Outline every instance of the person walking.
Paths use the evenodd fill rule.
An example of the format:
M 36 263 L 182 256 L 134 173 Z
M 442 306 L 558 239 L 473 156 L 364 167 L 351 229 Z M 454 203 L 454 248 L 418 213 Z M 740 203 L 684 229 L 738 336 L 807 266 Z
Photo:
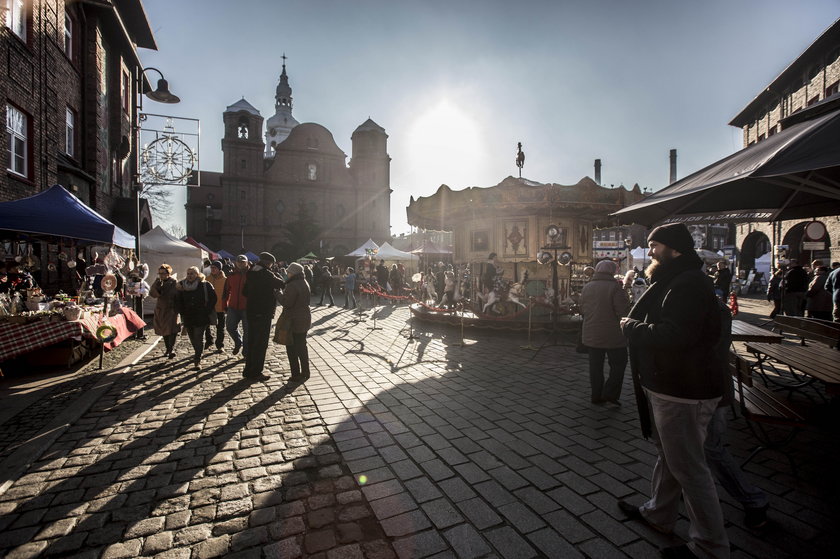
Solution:
M 814 318 L 831 321 L 833 304 L 832 295 L 826 288 L 827 279 L 829 275 L 829 271 L 828 267 L 822 265 L 815 268 L 813 278 L 810 283 L 806 295 L 806 307 L 807 313 L 810 318 Z
M 262 252 L 259 256 L 259 261 L 252 269 L 247 272 L 243 295 L 247 298 L 246 317 L 248 325 L 247 348 L 245 352 L 245 367 L 242 374 L 246 378 L 256 380 L 265 380 L 269 377 L 263 373 L 265 361 L 265 356 L 268 346 L 272 323 L 276 308 L 276 299 L 275 290 L 284 287 L 285 283 L 281 276 L 271 271 L 276 261 L 275 257 L 269 252 Z
M 223 293 L 226 310 L 226 316 L 225 320 L 227 331 L 234 343 L 232 354 L 236 356 L 247 343 L 248 331 L 248 325 L 246 314 L 247 299 L 243 292 L 247 273 L 250 268 L 250 263 L 245 255 L 239 255 L 236 260 L 233 272 L 227 277 Z M 239 334 L 239 323 L 242 323 L 242 335 Z
M 178 315 L 176 304 L 177 282 L 172 276 L 172 268 L 167 264 L 162 264 L 158 270 L 157 277 L 150 288 L 149 295 L 156 299 L 153 322 L 155 334 L 162 336 L 164 343 L 164 352 L 170 360 L 175 357 L 174 347 L 179 332 Z
M 281 316 L 289 318 L 290 324 L 291 343 L 286 345 L 286 349 L 291 371 L 291 382 L 304 382 L 310 378 L 310 371 L 306 338 L 307 333 L 311 326 L 311 313 L 309 305 L 311 294 L 309 285 L 305 278 L 303 267 L 297 263 L 292 263 L 287 269 L 288 280 L 285 287 L 278 297 L 279 302 L 283 307 Z
M 784 277 L 783 288 L 782 306 L 785 315 L 792 316 L 802 316 L 805 309 L 805 303 L 809 280 L 808 274 L 796 259 L 791 259 L 789 267 Z
M 205 280 L 204 276 L 195 265 L 187 269 L 186 278 L 177 283 L 176 306 L 194 350 L 194 369 L 199 370 L 202 354 L 204 349 L 203 342 L 204 334 L 211 322 L 211 315 L 215 317 L 215 307 L 217 300 L 216 293 L 211 284 Z
M 783 290 L 783 282 L 785 271 L 784 267 L 777 267 L 772 276 L 768 284 L 767 295 L 768 302 L 772 302 L 774 306 L 769 316 L 772 320 L 781 311 Z
M 318 305 L 323 305 L 325 296 L 329 298 L 330 304 L 327 306 L 331 307 L 335 304 L 332 292 L 332 275 L 328 266 L 323 266 L 319 277 L 321 288 L 321 296 Z
M 379 264 L 375 267 L 376 274 L 375 276 L 378 284 L 383 292 L 388 292 L 389 271 L 388 270 L 383 259 L 380 259 Z
M 716 264 L 717 269 L 714 274 L 714 287 L 716 295 L 723 301 L 725 302 L 729 295 L 732 279 L 732 273 L 729 267 L 726 263 L 721 261 Z
M 834 321 L 840 322 L 840 266 L 837 266 L 830 272 L 826 280 L 825 287 L 826 291 L 831 294 L 833 303 L 833 317 Z
M 348 267 L 344 277 L 345 297 L 346 295 L 345 303 L 343 308 L 347 309 L 355 308 L 357 303 L 355 297 L 356 275 L 353 267 Z M 349 305 L 352 300 L 352 306 Z
M 215 333 L 215 341 L 212 333 L 213 325 L 208 326 L 206 337 L 207 342 L 204 349 L 209 349 L 210 345 L 215 344 L 217 352 L 223 352 L 225 332 L 226 302 L 224 295 L 224 288 L 226 283 L 227 277 L 223 269 L 223 263 L 217 260 L 211 263 L 211 273 L 206 279 L 212 286 L 216 294 L 217 299 L 215 307 L 216 316 Z
M 617 270 L 615 262 L 603 260 L 596 265 L 592 279 L 584 285 L 580 298 L 581 312 L 583 316 L 582 335 L 582 343 L 588 348 L 589 358 L 589 372 L 591 387 L 591 401 L 596 404 L 606 402 L 620 405 L 619 401 L 625 370 L 628 360 L 626 342 L 619 325 L 620 319 L 626 315 L 629 309 L 629 301 L 626 290 L 618 283 L 614 276 Z M 608 358 L 610 369 L 609 378 L 605 384 L 603 370 L 605 357 Z
M 679 516 L 680 496 L 684 499 L 689 520 L 689 543 L 661 550 L 665 557 L 706 557 L 726 559 L 730 556 L 729 542 L 713 476 L 704 455 L 708 425 L 725 391 L 725 378 L 716 351 L 721 335 L 719 303 L 711 280 L 701 269 L 702 261 L 695 252 L 692 236 L 684 224 L 670 224 L 655 228 L 648 237 L 652 263 L 648 270 L 652 285 L 621 322 L 622 331 L 629 343 L 631 367 L 642 429 L 645 438 L 652 434 L 658 453 L 651 480 L 651 498 L 639 507 L 621 500 L 617 506 L 628 518 L 646 523 L 658 531 L 672 533 Z

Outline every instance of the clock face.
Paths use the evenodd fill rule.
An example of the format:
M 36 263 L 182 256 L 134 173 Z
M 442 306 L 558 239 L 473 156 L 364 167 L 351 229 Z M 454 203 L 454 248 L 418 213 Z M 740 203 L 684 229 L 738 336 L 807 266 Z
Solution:
M 285 209 L 285 205 L 282 200 L 278 200 L 276 204 L 275 203 L 275 208 L 278 214 L 282 214 L 283 213 Z

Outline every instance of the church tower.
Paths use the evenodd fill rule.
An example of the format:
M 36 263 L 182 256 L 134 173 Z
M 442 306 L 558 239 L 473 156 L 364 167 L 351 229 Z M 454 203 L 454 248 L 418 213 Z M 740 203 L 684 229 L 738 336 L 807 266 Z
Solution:
M 292 129 L 299 124 L 292 115 L 292 90 L 289 84 L 285 61 L 287 57 L 283 53 L 282 60 L 283 58 L 282 72 L 276 89 L 275 100 L 275 114 L 269 118 L 266 124 L 265 141 L 265 157 L 268 158 L 274 157 L 276 146 L 287 138 Z
M 239 250 L 240 245 L 247 248 L 249 232 L 258 233 L 264 227 L 263 207 L 263 194 L 261 186 L 264 167 L 262 132 L 263 119 L 258 110 L 243 98 L 228 107 L 223 114 L 224 136 L 222 140 L 223 162 L 223 177 L 222 182 L 224 206 L 221 232 L 223 245 Z
M 350 164 L 350 170 L 360 191 L 370 192 L 369 196 L 361 199 L 371 201 L 362 209 L 372 229 L 371 238 L 390 238 L 390 158 L 387 152 L 387 140 L 388 136 L 383 128 L 369 118 L 354 131 L 351 137 L 352 143 L 352 156 Z

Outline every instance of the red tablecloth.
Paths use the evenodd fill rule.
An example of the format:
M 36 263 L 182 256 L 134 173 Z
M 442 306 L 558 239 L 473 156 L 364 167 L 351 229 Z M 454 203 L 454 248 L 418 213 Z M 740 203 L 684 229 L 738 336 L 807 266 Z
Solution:
M 73 340 L 80 341 L 84 338 L 96 340 L 95 333 L 98 327 L 103 321 L 101 315 L 92 313 L 80 321 L 39 321 L 27 324 L 12 324 L 7 322 L 0 324 L 0 362 L 45 347 L 67 340 Z M 134 311 L 124 306 L 117 315 L 107 318 L 107 322 L 117 329 L 117 337 L 111 342 L 104 344 L 106 350 L 110 350 L 146 324 Z

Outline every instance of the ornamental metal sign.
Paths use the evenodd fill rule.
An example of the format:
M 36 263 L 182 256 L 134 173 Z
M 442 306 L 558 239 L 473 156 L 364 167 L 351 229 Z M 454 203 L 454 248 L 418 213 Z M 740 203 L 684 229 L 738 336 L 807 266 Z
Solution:
M 199 174 L 200 123 L 198 119 L 185 118 L 141 112 L 140 117 L 140 141 L 139 162 L 140 180 L 142 184 L 151 186 L 168 185 L 186 185 L 192 175 L 196 173 L 196 181 L 189 186 L 200 186 Z

